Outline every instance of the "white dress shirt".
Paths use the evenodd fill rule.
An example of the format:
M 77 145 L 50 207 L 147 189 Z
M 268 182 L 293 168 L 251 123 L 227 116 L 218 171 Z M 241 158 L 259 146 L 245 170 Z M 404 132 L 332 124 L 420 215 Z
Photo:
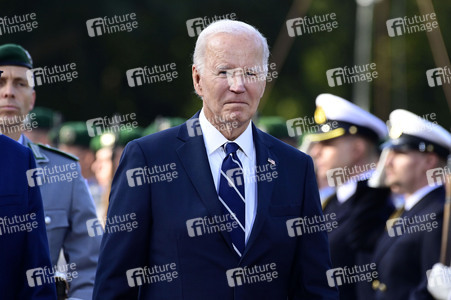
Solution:
M 253 139 L 252 126 L 250 121 L 248 126 L 244 132 L 239 137 L 233 141 L 241 148 L 237 150 L 237 155 L 243 166 L 244 185 L 245 191 L 245 242 L 247 243 L 255 219 L 257 208 L 257 182 L 248 178 L 255 178 L 256 154 Z M 217 193 L 218 193 L 220 180 L 222 163 L 226 155 L 223 145 L 229 141 L 208 121 L 202 108 L 199 117 L 199 122 L 202 132 L 211 172 Z M 219 202 L 219 197 L 217 201 Z

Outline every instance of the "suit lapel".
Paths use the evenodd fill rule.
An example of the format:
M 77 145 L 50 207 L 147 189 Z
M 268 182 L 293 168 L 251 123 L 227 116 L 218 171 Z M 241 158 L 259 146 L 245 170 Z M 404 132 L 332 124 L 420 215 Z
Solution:
M 261 181 L 257 180 L 257 212 L 250 236 L 244 252 L 242 258 L 250 251 L 250 249 L 254 244 L 259 234 L 268 215 L 268 209 L 274 187 L 275 180 L 270 181 Z M 257 169 L 271 163 L 269 161 L 275 164 L 277 171 L 279 168 L 277 158 L 270 150 L 270 142 L 265 141 L 263 133 L 252 124 L 253 130 L 254 141 L 256 152 L 256 159 Z
M 211 217 L 215 215 L 223 215 L 224 213 L 220 204 L 214 182 L 212 177 L 204 142 L 202 135 L 191 137 L 188 135 L 187 126 L 187 122 L 179 129 L 178 138 L 186 142 L 176 150 L 177 154 L 181 161 L 184 169 L 197 192 L 202 202 L 207 209 Z M 234 252 L 230 235 L 227 231 L 219 231 L 232 251 Z M 199 113 L 197 113 L 191 120 L 198 118 Z

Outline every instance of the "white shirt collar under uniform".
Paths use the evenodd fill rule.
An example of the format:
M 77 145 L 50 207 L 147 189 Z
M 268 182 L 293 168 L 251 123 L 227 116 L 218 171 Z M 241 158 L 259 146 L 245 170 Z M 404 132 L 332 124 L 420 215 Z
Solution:
M 414 207 L 418 202 L 424 198 L 424 197 L 435 189 L 441 186 L 442 185 L 438 185 L 432 186 L 427 185 L 414 192 L 413 194 L 405 199 L 404 210 L 408 211 Z
M 355 194 L 357 187 L 359 181 L 362 181 L 367 179 L 371 177 L 371 176 L 374 171 L 375 170 L 371 169 L 370 170 L 355 176 L 342 185 L 338 186 L 336 191 L 337 199 L 338 200 L 340 204 L 342 204 L 352 197 L 351 196 Z M 357 179 L 361 179 L 362 180 L 357 180 Z

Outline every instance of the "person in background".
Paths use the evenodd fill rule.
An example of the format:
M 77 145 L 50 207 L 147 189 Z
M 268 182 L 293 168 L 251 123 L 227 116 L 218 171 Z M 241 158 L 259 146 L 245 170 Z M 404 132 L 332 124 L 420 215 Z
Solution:
M 364 266 L 372 263 L 373 252 L 379 237 L 384 231 L 386 221 L 394 209 L 389 197 L 390 190 L 386 188 L 372 188 L 368 186 L 368 180 L 374 172 L 379 156 L 378 144 L 386 137 L 387 128 L 384 122 L 375 116 L 343 98 L 330 94 L 320 94 L 316 99 L 316 109 L 314 117 L 317 129 L 316 133 L 312 133 L 307 137 L 313 142 L 310 152 L 315 162 L 318 178 L 326 178 L 329 185 L 335 188 L 337 192 L 322 203 L 324 215 L 335 216 L 338 226 L 329 232 L 329 237 L 332 263 L 334 268 L 352 268 L 356 266 Z M 344 300 L 363 299 L 372 292 L 371 284 L 367 280 L 343 284 L 339 286 L 340 298 Z
M 451 134 L 437 124 L 432 123 L 406 110 L 398 109 L 390 114 L 389 122 L 390 126 L 389 141 L 383 145 L 384 149 L 390 149 L 385 161 L 385 182 L 393 192 L 404 196 L 404 205 L 394 213 L 386 223 L 386 232 L 379 238 L 373 259 L 377 266 L 379 278 L 373 281 L 374 299 L 380 300 L 415 299 L 433 299 L 427 288 L 427 273 L 439 259 L 440 252 L 445 194 L 443 174 L 446 166 L 446 160 L 451 150 Z
M 30 118 L 26 121 L 30 123 L 32 129 L 23 133 L 27 136 L 32 142 L 37 144 L 39 143 L 51 146 L 55 146 L 55 141 L 53 132 L 60 126 L 62 119 L 61 114 L 51 109 L 44 107 L 35 107 L 29 114 Z
M 105 218 L 108 206 L 108 201 L 113 177 L 119 163 L 120 158 L 127 143 L 135 139 L 142 137 L 143 133 L 143 129 L 139 127 L 128 130 L 125 130 L 114 133 L 109 132 L 96 136 L 91 140 L 90 145 L 91 150 L 95 153 L 95 160 L 91 167 L 99 185 L 100 189 L 100 198 L 95 198 L 98 218 L 102 219 Z
M 76 272 L 76 277 L 67 277 L 70 284 L 69 297 L 73 298 L 88 299 L 92 298 L 92 293 L 101 237 L 97 235 L 90 235 L 86 222 L 96 220 L 95 207 L 85 180 L 81 175 L 80 166 L 76 157 L 46 145 L 33 143 L 23 133 L 23 123 L 28 113 L 34 108 L 36 93 L 27 80 L 27 71 L 33 68 L 33 64 L 30 54 L 21 46 L 14 44 L 5 44 L 0 46 L 0 66 L 4 72 L 0 80 L 0 116 L 4 121 L 4 134 L 30 149 L 33 153 L 37 168 L 32 172 L 33 184 L 39 186 L 44 207 L 45 221 L 49 245 L 52 266 L 56 269 L 61 249 L 67 264 L 64 271 Z
M 286 120 L 281 117 L 275 116 L 263 116 L 259 117 L 256 124 L 257 128 L 261 129 L 262 131 L 267 133 L 292 146 L 296 148 L 298 147 L 298 137 L 296 136 L 293 137 L 289 135 L 286 124 Z

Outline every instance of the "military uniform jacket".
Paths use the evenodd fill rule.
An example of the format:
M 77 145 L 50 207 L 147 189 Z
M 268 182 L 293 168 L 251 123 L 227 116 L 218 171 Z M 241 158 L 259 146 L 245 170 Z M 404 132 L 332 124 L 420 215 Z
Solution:
M 328 214 L 335 213 L 338 226 L 328 234 L 333 268 L 342 268 L 346 267 L 350 268 L 356 265 L 364 265 L 370 263 L 377 240 L 384 230 L 386 221 L 394 209 L 389 198 L 390 189 L 382 188 L 374 188 L 368 187 L 367 180 L 358 182 L 356 192 L 347 200 L 340 204 L 335 194 L 326 202 L 323 209 L 324 215 Z M 344 300 L 363 299 L 363 295 L 373 292 L 372 291 L 370 282 L 365 281 L 352 284 L 347 283 L 339 286 L 340 298 Z
M 31 149 L 35 157 L 37 168 L 41 168 L 45 173 L 46 183 L 40 175 L 36 182 L 40 187 L 44 208 L 46 228 L 49 244 L 52 267 L 57 265 L 60 252 L 62 248 L 68 267 L 68 271 L 75 277 L 67 281 L 70 285 L 69 298 L 91 299 L 100 246 L 101 236 L 88 233 L 87 221 L 97 219 L 94 202 L 89 192 L 86 181 L 81 175 L 81 170 L 77 158 L 48 146 L 34 144 L 24 136 L 24 145 Z M 75 269 L 69 266 L 75 263 Z
M 439 187 L 428 194 L 424 197 L 411 209 L 403 213 L 400 217 L 403 220 L 392 226 L 391 232 L 386 232 L 381 238 L 376 249 L 374 259 L 376 263 L 381 283 L 385 287 L 376 291 L 375 299 L 391 300 L 406 299 L 412 300 L 427 299 L 435 299 L 427 292 L 427 287 L 426 272 L 431 269 L 434 264 L 439 261 L 440 251 L 445 193 L 444 187 Z M 435 220 L 437 226 L 431 226 Z M 433 221 L 431 217 L 433 213 L 435 217 Z

